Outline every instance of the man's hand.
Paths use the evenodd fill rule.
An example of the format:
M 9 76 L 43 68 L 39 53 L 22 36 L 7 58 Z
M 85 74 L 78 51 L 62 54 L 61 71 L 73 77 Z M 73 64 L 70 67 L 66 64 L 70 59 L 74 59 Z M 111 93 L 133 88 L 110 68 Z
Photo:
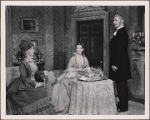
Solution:
M 118 69 L 116 66 L 112 65 L 112 69 L 115 73 Z

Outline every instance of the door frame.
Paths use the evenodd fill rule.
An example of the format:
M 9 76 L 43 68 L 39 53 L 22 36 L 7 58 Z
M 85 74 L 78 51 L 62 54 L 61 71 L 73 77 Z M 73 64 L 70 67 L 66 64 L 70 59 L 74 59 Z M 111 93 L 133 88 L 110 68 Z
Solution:
M 98 20 L 103 19 L 103 32 L 104 30 L 103 34 L 104 38 L 103 45 L 103 69 L 106 76 L 108 76 L 109 68 L 109 27 L 108 25 L 109 21 L 108 17 L 108 12 L 101 10 L 103 11 L 87 11 L 75 12 L 71 17 L 71 45 L 72 47 L 71 51 L 72 55 L 74 51 L 75 51 L 77 42 L 77 21 L 95 20 Z

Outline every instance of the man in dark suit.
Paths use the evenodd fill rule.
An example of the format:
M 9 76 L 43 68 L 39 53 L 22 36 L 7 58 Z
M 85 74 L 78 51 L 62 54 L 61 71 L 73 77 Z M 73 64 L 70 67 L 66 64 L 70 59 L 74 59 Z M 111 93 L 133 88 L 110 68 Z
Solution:
M 131 76 L 130 71 L 130 66 L 128 54 L 128 35 L 126 30 L 124 26 L 124 18 L 118 14 L 114 16 L 113 23 L 116 30 L 113 37 L 110 42 L 110 62 L 109 77 L 114 81 L 115 81 L 117 91 L 119 99 L 119 104 L 118 102 L 117 107 L 118 111 L 123 112 L 128 110 L 128 91 L 127 80 L 130 79 Z

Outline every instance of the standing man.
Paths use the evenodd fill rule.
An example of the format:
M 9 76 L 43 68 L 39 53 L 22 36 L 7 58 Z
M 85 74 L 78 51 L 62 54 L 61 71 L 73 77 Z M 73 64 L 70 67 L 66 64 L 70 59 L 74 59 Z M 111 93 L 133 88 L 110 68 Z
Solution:
M 128 91 L 127 80 L 130 79 L 131 75 L 130 70 L 130 66 L 128 54 L 128 35 L 126 30 L 124 26 L 124 18 L 121 16 L 117 14 L 114 17 L 113 22 L 114 26 L 116 29 L 116 30 L 113 37 L 110 42 L 110 67 L 109 71 L 110 75 L 110 80 L 111 78 L 114 82 L 115 81 L 117 91 L 119 99 L 119 103 L 117 104 L 117 108 L 118 112 L 123 112 L 128 110 Z

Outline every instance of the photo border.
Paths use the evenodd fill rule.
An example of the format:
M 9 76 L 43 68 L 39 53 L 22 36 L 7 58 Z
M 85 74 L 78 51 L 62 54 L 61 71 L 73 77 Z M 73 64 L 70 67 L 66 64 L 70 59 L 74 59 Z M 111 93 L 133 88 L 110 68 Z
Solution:
M 128 3 L 129 1 L 43 1 L 1 1 L 1 118 L 4 119 L 123 119 L 148 119 L 149 117 L 149 1 L 130 1 L 130 4 Z M 117 6 L 132 6 L 144 5 L 145 7 L 145 52 L 145 115 L 93 115 L 95 116 L 91 115 L 6 115 L 5 110 L 6 112 L 6 85 L 5 87 L 6 79 L 6 50 L 6 35 L 5 37 L 6 34 L 5 29 L 6 31 L 5 20 L 5 7 L 8 6 L 14 6 L 12 5 L 19 6 L 21 5 L 26 6 L 76 6 L 80 5 L 107 6 L 116 6 L 116 2 L 117 2 Z

